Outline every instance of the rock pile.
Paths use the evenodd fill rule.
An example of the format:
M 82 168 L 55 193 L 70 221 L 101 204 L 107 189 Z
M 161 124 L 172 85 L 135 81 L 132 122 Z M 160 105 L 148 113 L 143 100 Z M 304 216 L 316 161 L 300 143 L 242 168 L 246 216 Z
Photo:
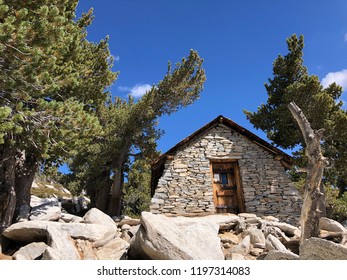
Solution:
M 120 233 L 116 224 L 111 218 L 94 207 L 86 213 L 84 217 L 79 217 L 68 214 L 61 214 L 58 221 L 45 220 L 42 212 L 42 219 L 18 222 L 12 225 L 5 230 L 2 235 L 8 240 L 15 242 L 21 248 L 12 254 L 13 259 L 20 260 L 33 260 L 37 259 L 52 260 L 75 260 L 86 259 L 90 260 L 105 259 L 122 259 L 126 254 L 129 247 L 129 243 L 120 238 Z
M 143 212 L 140 219 L 133 219 L 126 217 L 117 222 L 99 210 L 94 208 L 90 209 L 83 217 L 76 216 L 62 212 L 58 205 L 46 202 L 45 206 L 33 208 L 29 216 L 34 218 L 30 220 L 23 219 L 7 228 L 0 237 L 0 259 L 31 260 L 104 260 L 137 259 L 179 260 L 188 259 L 243 260 L 260 260 L 339 259 L 347 260 L 347 229 L 337 222 L 326 218 L 320 219 L 320 238 L 313 238 L 306 240 L 303 244 L 299 244 L 300 228 L 281 222 L 273 216 L 259 217 L 254 214 L 244 213 L 237 215 L 229 214 L 198 217 L 171 217 L 147 212 Z
M 300 247 L 300 238 L 301 232 L 299 228 L 290 224 L 284 223 L 272 216 L 258 217 L 254 214 L 244 213 L 237 215 L 230 214 L 218 215 L 212 215 L 201 217 L 170 217 L 143 212 L 141 218 L 141 226 L 134 237 L 130 241 L 129 258 L 140 259 L 164 259 L 168 260 L 191 259 L 261 260 L 293 260 L 324 259 L 347 260 L 347 229 L 334 220 L 324 218 L 320 219 L 321 238 L 313 238 L 306 240 Z

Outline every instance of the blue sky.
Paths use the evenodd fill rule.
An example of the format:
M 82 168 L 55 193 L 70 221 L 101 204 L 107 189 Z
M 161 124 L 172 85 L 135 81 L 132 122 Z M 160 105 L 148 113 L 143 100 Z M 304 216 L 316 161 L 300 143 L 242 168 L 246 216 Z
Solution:
M 347 1 L 343 0 L 324 1 L 320 0 L 293 0 L 289 1 L 275 0 L 252 1 L 248 0 L 177 0 L 173 1 L 157 0 L 81 0 L 77 10 L 77 16 L 93 7 L 95 20 L 88 30 L 88 40 L 98 41 L 108 35 L 111 52 L 115 59 L 114 71 L 120 71 L 119 78 L 111 88 L 112 94 L 125 97 L 130 93 L 138 97 L 151 85 L 158 83 L 165 75 L 168 60 L 174 63 L 189 54 L 189 49 L 196 49 L 203 59 L 207 78 L 203 91 L 199 100 L 192 105 L 160 120 L 159 127 L 165 131 L 165 135 L 158 141 L 158 149 L 164 152 L 189 135 L 219 115 L 224 115 L 266 140 L 264 133 L 256 130 L 247 120 L 242 110 L 255 111 L 259 105 L 267 100 L 264 84 L 272 75 L 272 63 L 279 54 L 285 55 L 287 51 L 285 39 L 294 34 L 303 34 L 305 39 L 304 64 L 308 67 L 309 73 L 317 75 L 324 84 L 336 81 L 347 91 Z M 347 101 L 347 93 L 343 93 L 342 99 Z

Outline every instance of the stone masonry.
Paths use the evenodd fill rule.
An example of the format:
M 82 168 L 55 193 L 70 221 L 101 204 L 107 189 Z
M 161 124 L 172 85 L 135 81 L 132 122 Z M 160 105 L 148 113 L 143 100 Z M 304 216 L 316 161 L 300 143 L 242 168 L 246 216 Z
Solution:
M 246 212 L 264 216 L 275 215 L 283 221 L 293 223 L 297 222 L 300 215 L 300 210 L 302 202 L 301 197 L 286 173 L 280 161 L 275 159 L 275 155 L 265 148 L 223 124 L 218 124 L 176 151 L 172 159 L 166 159 L 164 170 L 158 182 L 150 207 L 152 213 L 164 213 L 178 215 L 215 213 L 215 208 L 213 200 L 211 161 L 216 160 L 237 160 L 239 165 Z

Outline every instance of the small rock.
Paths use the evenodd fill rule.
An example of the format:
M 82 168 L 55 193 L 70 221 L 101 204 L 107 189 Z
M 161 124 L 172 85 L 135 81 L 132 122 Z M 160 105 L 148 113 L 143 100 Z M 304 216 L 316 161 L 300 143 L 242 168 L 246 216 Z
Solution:
M 279 222 L 279 219 L 275 217 L 271 216 L 263 216 L 262 219 L 266 221 L 273 222 Z
M 135 226 L 140 225 L 140 219 L 136 219 L 125 216 L 122 220 L 119 221 L 118 225 L 121 227 L 126 224 L 127 225 L 131 226 Z
M 347 232 L 347 230 L 343 225 L 336 221 L 325 217 L 321 217 L 319 221 L 319 226 L 320 230 L 323 230 L 331 232 Z
M 253 218 L 257 218 L 257 215 L 256 214 L 248 213 L 239 213 L 238 216 L 245 219 Z
M 251 228 L 246 231 L 249 235 L 250 236 L 250 240 L 251 244 L 257 244 L 255 243 L 265 244 L 265 237 L 263 233 L 260 229 Z
M 130 244 L 120 238 L 115 238 L 107 244 L 99 249 L 96 254 L 99 260 L 119 260 L 124 259 L 126 258 L 126 254 L 130 246 Z
M 29 218 L 29 220 L 54 221 L 58 221 L 60 218 L 62 213 L 61 210 L 61 203 L 56 199 L 41 199 L 41 204 L 40 204 L 36 206 L 32 207 Z
M 234 247 L 233 247 L 232 251 L 233 253 L 237 253 L 245 256 L 245 255 L 249 254 L 250 250 L 250 237 L 248 234 L 246 237 L 242 239 L 242 240 L 239 244 Z
M 227 260 L 245 260 L 245 258 L 242 254 L 236 253 L 228 253 L 225 258 Z
M 43 242 L 34 242 L 20 248 L 17 252 L 13 254 L 13 259 L 18 260 L 34 260 L 42 256 L 42 255 L 45 251 L 47 247 L 47 244 Z
M 219 237 L 222 239 L 220 240 L 224 243 L 227 243 L 237 245 L 239 243 L 240 239 L 239 237 L 232 232 L 224 232 L 226 233 L 219 234 Z
M 281 243 L 279 239 L 274 236 L 270 234 L 269 234 L 266 239 L 265 246 L 266 246 L 266 250 L 270 251 L 273 250 L 287 250 L 285 246 Z
M 62 213 L 60 218 L 63 222 L 70 223 L 79 223 L 84 222 L 84 219 L 81 217 L 74 215 L 66 213 Z
M 271 224 L 276 227 L 277 227 L 282 231 L 289 236 L 294 236 L 298 229 L 298 228 L 292 225 L 286 223 L 276 222 L 272 222 Z
M 250 253 L 251 255 L 256 257 L 263 253 L 264 251 L 263 249 L 259 248 L 252 248 L 250 251 Z
M 110 216 L 105 214 L 105 213 L 96 208 L 92 208 L 85 214 L 83 218 L 85 223 L 90 224 L 98 224 L 102 225 L 107 226 L 114 229 L 115 230 L 117 230 L 117 226 L 116 224 Z
M 121 227 L 122 231 L 129 230 L 131 229 L 131 226 L 128 224 L 123 224 Z
M 265 257 L 264 260 L 299 260 L 299 256 L 287 250 L 271 250 L 273 251 L 269 251 Z

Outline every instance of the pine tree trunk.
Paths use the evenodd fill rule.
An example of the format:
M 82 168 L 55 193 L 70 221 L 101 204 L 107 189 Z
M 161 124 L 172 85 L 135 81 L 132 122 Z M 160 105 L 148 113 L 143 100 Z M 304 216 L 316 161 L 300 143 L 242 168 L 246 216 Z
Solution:
M 27 218 L 30 208 L 31 187 L 37 170 L 38 165 L 36 159 L 32 156 L 26 156 L 24 151 L 20 152 L 10 144 L 5 144 L 1 147 L 0 156 L 1 163 L 0 174 L 0 233 L 17 220 L 18 215 L 22 218 Z
M 328 162 L 322 154 L 320 144 L 323 130 L 315 131 L 311 128 L 310 124 L 301 110 L 293 101 L 288 107 L 299 126 L 304 137 L 306 148 L 306 152 L 308 160 L 308 170 L 305 188 L 304 197 L 300 220 L 301 226 L 301 243 L 305 240 L 311 237 L 319 237 L 319 219 L 326 215 L 325 198 L 324 190 L 322 180 L 324 169 Z
M 27 218 L 29 214 L 28 210 L 30 210 L 31 187 L 35 177 L 37 171 L 38 165 L 37 161 L 34 156 L 25 154 L 25 151 L 21 151 L 17 156 L 15 189 L 17 198 L 15 217 L 15 219 L 22 218 Z
M 12 224 L 16 206 L 15 176 L 16 158 L 15 160 L 16 152 L 15 148 L 11 145 L 3 145 L 1 153 L 1 172 L 0 176 L 1 180 L 0 184 L 0 234 L 9 226 Z
M 107 212 L 110 216 L 114 216 L 118 217 L 121 216 L 122 205 L 123 187 L 123 163 L 119 162 L 118 161 L 118 165 L 114 170 L 114 176 L 111 194 L 111 198 L 109 202 L 109 207 Z
M 92 189 L 93 193 L 90 197 L 91 199 L 91 203 L 92 207 L 96 207 L 97 208 L 105 213 L 107 213 L 109 204 L 112 182 L 108 177 L 109 177 L 109 173 L 107 171 L 103 176 L 104 179 L 98 184 L 97 188 L 93 187 Z

